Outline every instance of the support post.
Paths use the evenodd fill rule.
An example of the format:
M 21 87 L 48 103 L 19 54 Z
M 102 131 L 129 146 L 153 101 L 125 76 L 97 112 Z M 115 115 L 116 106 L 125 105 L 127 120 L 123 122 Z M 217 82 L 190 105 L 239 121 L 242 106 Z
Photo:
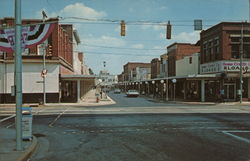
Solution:
M 46 46 L 47 45 L 43 44 L 44 49 L 43 56 L 43 74 L 44 72 L 43 81 L 43 103 L 45 106 L 46 102 L 46 73 L 47 75 L 46 66 L 46 56 L 45 58 L 46 54 L 46 49 L 45 51 Z
M 240 94 L 239 92 L 240 99 L 240 103 L 242 103 L 242 86 L 243 82 L 242 75 L 242 66 L 243 52 L 243 22 L 241 25 L 241 38 L 240 45 L 241 43 L 240 48 Z
M 16 150 L 20 151 L 23 149 L 22 144 L 22 127 L 21 123 L 22 119 L 22 76 L 22 58 L 21 39 L 22 29 L 21 10 L 21 0 L 15 0 L 15 83 L 16 109 Z
M 80 80 L 77 80 L 77 101 L 79 104 L 80 100 L 80 91 L 81 87 L 80 84 Z
M 169 97 L 168 92 L 169 94 L 169 89 L 168 78 L 166 81 L 166 101 L 169 101 Z
M 201 80 L 201 102 L 205 102 L 205 80 Z

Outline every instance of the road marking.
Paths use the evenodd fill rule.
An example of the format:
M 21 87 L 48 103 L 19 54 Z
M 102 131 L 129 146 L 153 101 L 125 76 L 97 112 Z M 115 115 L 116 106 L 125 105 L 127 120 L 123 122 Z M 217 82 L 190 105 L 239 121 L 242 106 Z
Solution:
M 65 113 L 68 109 L 69 108 L 66 109 L 57 116 L 55 120 L 54 120 L 48 125 L 51 127 L 53 127 L 53 124 Z
M 35 113 L 36 116 L 37 114 L 42 112 L 46 110 L 44 109 L 39 110 L 37 109 Z
M 243 137 L 242 137 L 232 134 L 233 132 L 242 133 L 250 133 L 250 131 L 235 130 L 230 130 L 232 131 L 220 131 L 224 134 L 230 136 L 236 139 L 247 143 L 250 144 L 250 140 Z
M 11 125 L 6 126 L 6 128 L 9 128 L 13 126 L 14 125 L 16 124 L 14 123 L 9 124 Z
M 0 123 L 7 120 L 12 118 L 15 117 L 15 114 L 12 115 L 1 120 L 0 119 Z

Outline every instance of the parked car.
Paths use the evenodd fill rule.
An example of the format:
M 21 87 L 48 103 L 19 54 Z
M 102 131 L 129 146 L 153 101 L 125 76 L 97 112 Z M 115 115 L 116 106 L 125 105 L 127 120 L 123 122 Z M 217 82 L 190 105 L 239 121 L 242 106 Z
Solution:
M 119 89 L 115 89 L 114 92 L 116 94 L 120 94 L 121 92 L 121 90 Z
M 131 89 L 132 90 L 128 90 L 126 94 L 128 98 L 129 97 L 138 97 L 139 96 L 139 92 L 135 90 Z

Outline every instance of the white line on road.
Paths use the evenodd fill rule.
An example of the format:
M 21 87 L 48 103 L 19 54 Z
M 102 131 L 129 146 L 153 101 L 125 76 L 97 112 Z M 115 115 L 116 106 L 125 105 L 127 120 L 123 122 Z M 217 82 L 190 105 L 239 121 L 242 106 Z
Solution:
M 37 114 L 42 112 L 45 111 L 45 108 L 40 110 L 37 109 L 35 113 L 36 116 Z
M 7 126 L 5 127 L 8 128 L 9 128 L 15 125 L 15 123 L 13 123 Z
M 12 115 L 1 120 L 0 121 L 1 122 L 5 121 L 14 117 L 15 117 L 15 114 Z
M 57 116 L 55 120 L 54 120 L 48 125 L 51 127 L 53 127 L 53 124 L 65 113 L 68 109 L 69 108 L 66 109 Z
M 226 135 L 228 135 L 234 137 L 236 139 L 250 144 L 250 140 L 243 137 L 242 137 L 232 134 L 233 132 L 242 133 L 248 133 L 246 132 L 250 133 L 250 131 L 236 130 L 233 130 L 229 131 L 220 131 Z

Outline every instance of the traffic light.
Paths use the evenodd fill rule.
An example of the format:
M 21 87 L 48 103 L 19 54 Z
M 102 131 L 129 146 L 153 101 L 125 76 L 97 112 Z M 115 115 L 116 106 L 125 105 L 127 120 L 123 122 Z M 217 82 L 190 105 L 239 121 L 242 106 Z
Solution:
M 52 56 L 52 50 L 53 52 L 52 45 L 48 44 L 47 48 L 47 52 L 46 55 L 48 56 Z
M 120 24 L 121 28 L 120 36 L 121 34 L 121 36 L 125 36 L 126 29 L 125 22 L 123 19 Z
M 171 32 L 172 24 L 171 26 L 170 21 L 168 21 L 166 32 L 166 39 L 171 39 Z

